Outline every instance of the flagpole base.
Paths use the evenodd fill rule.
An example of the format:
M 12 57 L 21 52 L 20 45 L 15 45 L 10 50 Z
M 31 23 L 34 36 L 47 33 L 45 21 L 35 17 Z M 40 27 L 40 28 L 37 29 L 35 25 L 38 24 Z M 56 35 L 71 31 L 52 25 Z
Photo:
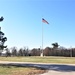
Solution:
M 43 57 L 43 53 L 42 52 L 40 56 Z

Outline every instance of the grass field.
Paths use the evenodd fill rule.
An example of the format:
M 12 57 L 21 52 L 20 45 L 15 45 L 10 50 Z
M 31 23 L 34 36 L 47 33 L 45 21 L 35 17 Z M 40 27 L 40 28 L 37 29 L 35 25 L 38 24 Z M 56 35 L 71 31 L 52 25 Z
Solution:
M 71 64 L 75 64 L 75 57 L 51 57 L 53 56 L 49 57 L 42 57 L 38 56 L 35 56 L 31 57 L 0 57 L 0 61 L 9 61 L 22 62 L 31 62 L 44 63 L 64 63 Z
M 8 66 L 0 66 L 0 75 L 31 75 L 40 74 L 45 72 L 45 70 L 37 69 L 38 68 L 33 68 L 21 67 Z

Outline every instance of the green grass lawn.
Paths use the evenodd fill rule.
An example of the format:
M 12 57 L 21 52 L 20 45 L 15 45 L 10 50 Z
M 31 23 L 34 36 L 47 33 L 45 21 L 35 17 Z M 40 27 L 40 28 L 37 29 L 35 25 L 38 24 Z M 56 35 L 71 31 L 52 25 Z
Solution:
M 75 64 L 75 57 L 51 57 L 53 56 L 45 57 L 36 56 L 32 56 L 30 57 L 0 57 L 0 61 L 9 61 L 22 62 L 31 62 L 44 63 L 64 63 L 71 64 Z
M 10 66 L 0 66 L 0 75 L 31 75 L 40 74 L 45 72 L 45 70 L 37 69 L 38 68 L 33 68 L 29 67 L 31 68 L 26 67 L 22 67 Z

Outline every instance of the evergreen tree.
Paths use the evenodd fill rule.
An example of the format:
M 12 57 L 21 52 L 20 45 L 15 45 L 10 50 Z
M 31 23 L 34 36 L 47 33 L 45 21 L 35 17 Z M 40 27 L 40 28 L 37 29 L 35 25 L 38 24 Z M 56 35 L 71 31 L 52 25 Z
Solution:
M 7 37 L 4 37 L 5 34 L 1 31 L 1 26 L 0 28 L 0 54 L 2 52 L 4 48 L 7 48 L 7 46 L 4 46 L 4 44 L 7 40 Z M 0 22 L 2 22 L 4 18 L 2 16 L 0 19 Z

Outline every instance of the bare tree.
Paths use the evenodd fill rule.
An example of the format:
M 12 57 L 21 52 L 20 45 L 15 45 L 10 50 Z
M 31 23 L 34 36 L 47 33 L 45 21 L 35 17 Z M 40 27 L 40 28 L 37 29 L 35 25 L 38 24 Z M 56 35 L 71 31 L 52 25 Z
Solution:
M 17 48 L 16 47 L 12 47 L 12 56 L 17 56 Z
M 21 47 L 18 52 L 18 56 L 23 56 L 23 49 Z

